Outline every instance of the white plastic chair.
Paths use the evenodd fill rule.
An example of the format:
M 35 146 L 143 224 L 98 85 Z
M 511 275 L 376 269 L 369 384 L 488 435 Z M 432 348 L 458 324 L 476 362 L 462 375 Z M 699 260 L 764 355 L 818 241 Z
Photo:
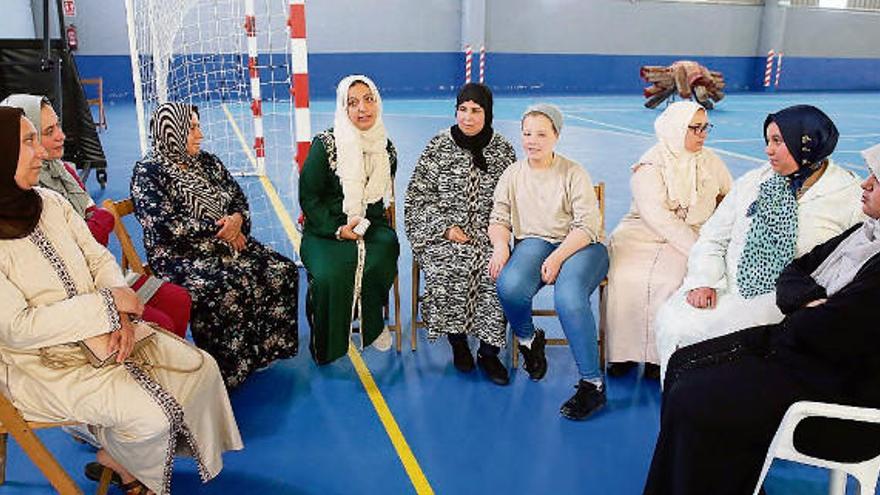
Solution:
M 794 431 L 799 422 L 808 417 L 826 417 L 872 423 L 880 423 L 880 410 L 876 409 L 807 401 L 800 401 L 791 405 L 783 418 L 770 446 L 754 495 L 758 495 L 773 459 L 777 458 L 830 469 L 832 470 L 829 486 L 829 495 L 844 495 L 846 491 L 846 474 L 851 475 L 859 481 L 859 495 L 876 494 L 875 490 L 880 470 L 880 455 L 866 461 L 854 463 L 837 462 L 805 455 L 796 450 L 793 443 Z

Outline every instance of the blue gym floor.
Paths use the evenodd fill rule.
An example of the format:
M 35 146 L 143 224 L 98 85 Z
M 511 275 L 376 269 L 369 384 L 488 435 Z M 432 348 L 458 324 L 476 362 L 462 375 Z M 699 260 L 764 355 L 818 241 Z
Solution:
M 510 387 L 495 387 L 476 371 L 465 376 L 453 369 L 448 343 L 429 343 L 420 331 L 417 352 L 409 351 L 411 253 L 402 228 L 402 206 L 396 213 L 402 249 L 399 263 L 404 352 L 365 350 L 361 356 L 369 373 L 357 372 L 358 354 L 319 369 L 307 353 L 308 328 L 300 308 L 300 355 L 256 374 L 230 395 L 246 447 L 244 451 L 226 454 L 222 475 L 205 486 L 200 485 L 194 463 L 182 458 L 175 464 L 174 493 L 368 494 L 409 493 L 473 494 L 492 493 L 519 494 L 641 494 L 658 428 L 660 395 L 658 382 L 642 380 L 637 372 L 608 382 L 609 405 L 585 423 L 561 419 L 557 409 L 572 393 L 577 374 L 567 347 L 548 347 L 549 372 L 542 382 L 531 382 L 522 370 L 513 370 Z M 660 111 L 644 109 L 639 96 L 531 97 L 496 97 L 494 127 L 519 148 L 519 116 L 529 103 L 548 100 L 561 106 L 566 118 L 558 150 L 586 166 L 595 182 L 605 181 L 607 189 L 606 225 L 609 233 L 629 208 L 629 167 L 653 142 L 653 121 Z M 730 94 L 709 117 L 715 126 L 707 144 L 720 152 L 735 177 L 763 162 L 762 122 L 766 114 L 794 103 L 818 105 L 834 119 L 842 134 L 834 159 L 864 177 L 859 151 L 880 141 L 880 93 Z M 385 100 L 385 125 L 400 154 L 396 185 L 400 205 L 410 175 L 423 146 L 437 131 L 454 123 L 454 99 Z M 139 155 L 134 105 L 119 102 L 106 107 L 109 130 L 100 134 L 108 159 L 109 184 L 103 191 L 91 177 L 88 186 L 96 202 L 127 197 L 131 167 Z M 769 495 L 827 493 L 825 471 L 777 462 L 766 485 Z M 94 458 L 92 451 L 53 429 L 39 434 L 86 493 L 96 487 L 81 474 L 83 465 Z M 47 482 L 11 440 L 5 493 L 53 493 Z M 263 207 L 256 232 L 288 255 L 293 254 L 272 208 Z M 283 174 L 290 162 L 270 163 L 267 170 L 285 205 L 296 219 L 295 181 Z M 311 104 L 313 133 L 331 124 L 334 101 L 316 101 Z M 267 205 L 254 178 L 241 178 L 255 204 Z M 552 321 L 540 321 L 552 333 L 559 331 Z M 269 114 L 286 110 L 286 104 L 270 108 Z M 266 135 L 270 148 L 272 139 L 290 137 Z

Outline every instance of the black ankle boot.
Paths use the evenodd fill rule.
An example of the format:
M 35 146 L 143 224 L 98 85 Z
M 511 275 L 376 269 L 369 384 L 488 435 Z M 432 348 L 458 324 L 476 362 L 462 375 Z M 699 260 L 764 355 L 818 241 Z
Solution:
M 504 386 L 509 384 L 509 378 L 508 371 L 501 362 L 497 355 L 490 354 L 486 355 L 478 352 L 477 357 L 477 364 L 490 380 L 497 385 Z
M 518 347 L 519 351 L 522 355 L 524 368 L 528 373 L 531 379 L 535 381 L 542 379 L 546 374 L 548 367 L 545 352 L 546 339 L 543 330 L 535 330 L 534 338 L 531 344 L 530 348 L 520 344 Z
M 561 415 L 572 420 L 583 420 L 602 407 L 606 402 L 606 396 L 604 387 L 600 388 L 588 381 L 584 380 L 580 380 L 576 386 L 576 391 L 574 395 L 563 404 L 560 410 Z
M 473 371 L 475 367 L 473 356 L 471 353 L 466 337 L 464 339 L 458 338 L 453 338 L 449 339 L 450 344 L 453 352 L 453 362 L 456 369 L 465 373 Z
M 609 363 L 606 369 L 606 375 L 613 377 L 619 377 L 627 374 L 636 367 L 638 363 L 631 361 L 624 361 L 622 362 L 613 362 Z
M 645 363 L 644 371 L 643 374 L 646 379 L 656 380 L 660 381 L 660 366 L 657 364 L 649 363 Z

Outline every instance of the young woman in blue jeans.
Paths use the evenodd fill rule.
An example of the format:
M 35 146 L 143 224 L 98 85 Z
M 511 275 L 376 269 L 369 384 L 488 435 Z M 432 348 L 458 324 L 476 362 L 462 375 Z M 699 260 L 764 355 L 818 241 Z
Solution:
M 543 285 L 554 284 L 554 303 L 580 375 L 576 393 L 562 405 L 560 413 L 568 419 L 583 420 L 607 401 L 598 358 L 597 328 L 588 298 L 606 275 L 609 263 L 607 249 L 600 242 L 600 214 L 593 186 L 588 173 L 582 166 L 554 151 L 562 125 L 562 114 L 556 106 L 540 103 L 527 109 L 522 120 L 522 140 L 526 158 L 515 163 L 505 171 L 496 187 L 489 231 L 493 252 L 489 265 L 489 273 L 496 281 L 498 295 L 506 317 L 519 341 L 519 349 L 524 358 L 524 367 L 534 381 L 546 375 L 545 338 L 543 331 L 535 329 L 531 314 L 533 297 Z M 510 250 L 511 233 L 514 238 L 514 250 Z

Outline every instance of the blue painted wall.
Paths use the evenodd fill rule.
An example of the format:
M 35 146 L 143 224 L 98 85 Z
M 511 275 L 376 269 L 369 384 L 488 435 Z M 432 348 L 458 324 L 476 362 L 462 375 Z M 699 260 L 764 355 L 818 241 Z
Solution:
M 694 57 L 658 55 L 524 54 L 490 53 L 487 57 L 487 81 L 498 93 L 638 93 L 646 84 L 638 78 L 641 65 L 664 65 L 683 58 L 690 58 L 725 74 L 728 92 L 760 90 L 764 59 L 760 57 Z M 455 52 L 435 53 L 331 53 L 309 55 L 311 97 L 321 98 L 334 97 L 336 83 L 344 76 L 353 73 L 365 73 L 374 78 L 386 96 L 429 96 L 452 94 L 463 81 L 463 55 Z M 828 90 L 880 90 L 880 59 L 805 57 L 785 57 L 779 91 Z M 133 99 L 130 62 L 126 55 L 87 55 L 76 57 L 82 77 L 104 77 L 105 97 L 109 99 Z M 282 91 L 276 97 L 287 98 Z

